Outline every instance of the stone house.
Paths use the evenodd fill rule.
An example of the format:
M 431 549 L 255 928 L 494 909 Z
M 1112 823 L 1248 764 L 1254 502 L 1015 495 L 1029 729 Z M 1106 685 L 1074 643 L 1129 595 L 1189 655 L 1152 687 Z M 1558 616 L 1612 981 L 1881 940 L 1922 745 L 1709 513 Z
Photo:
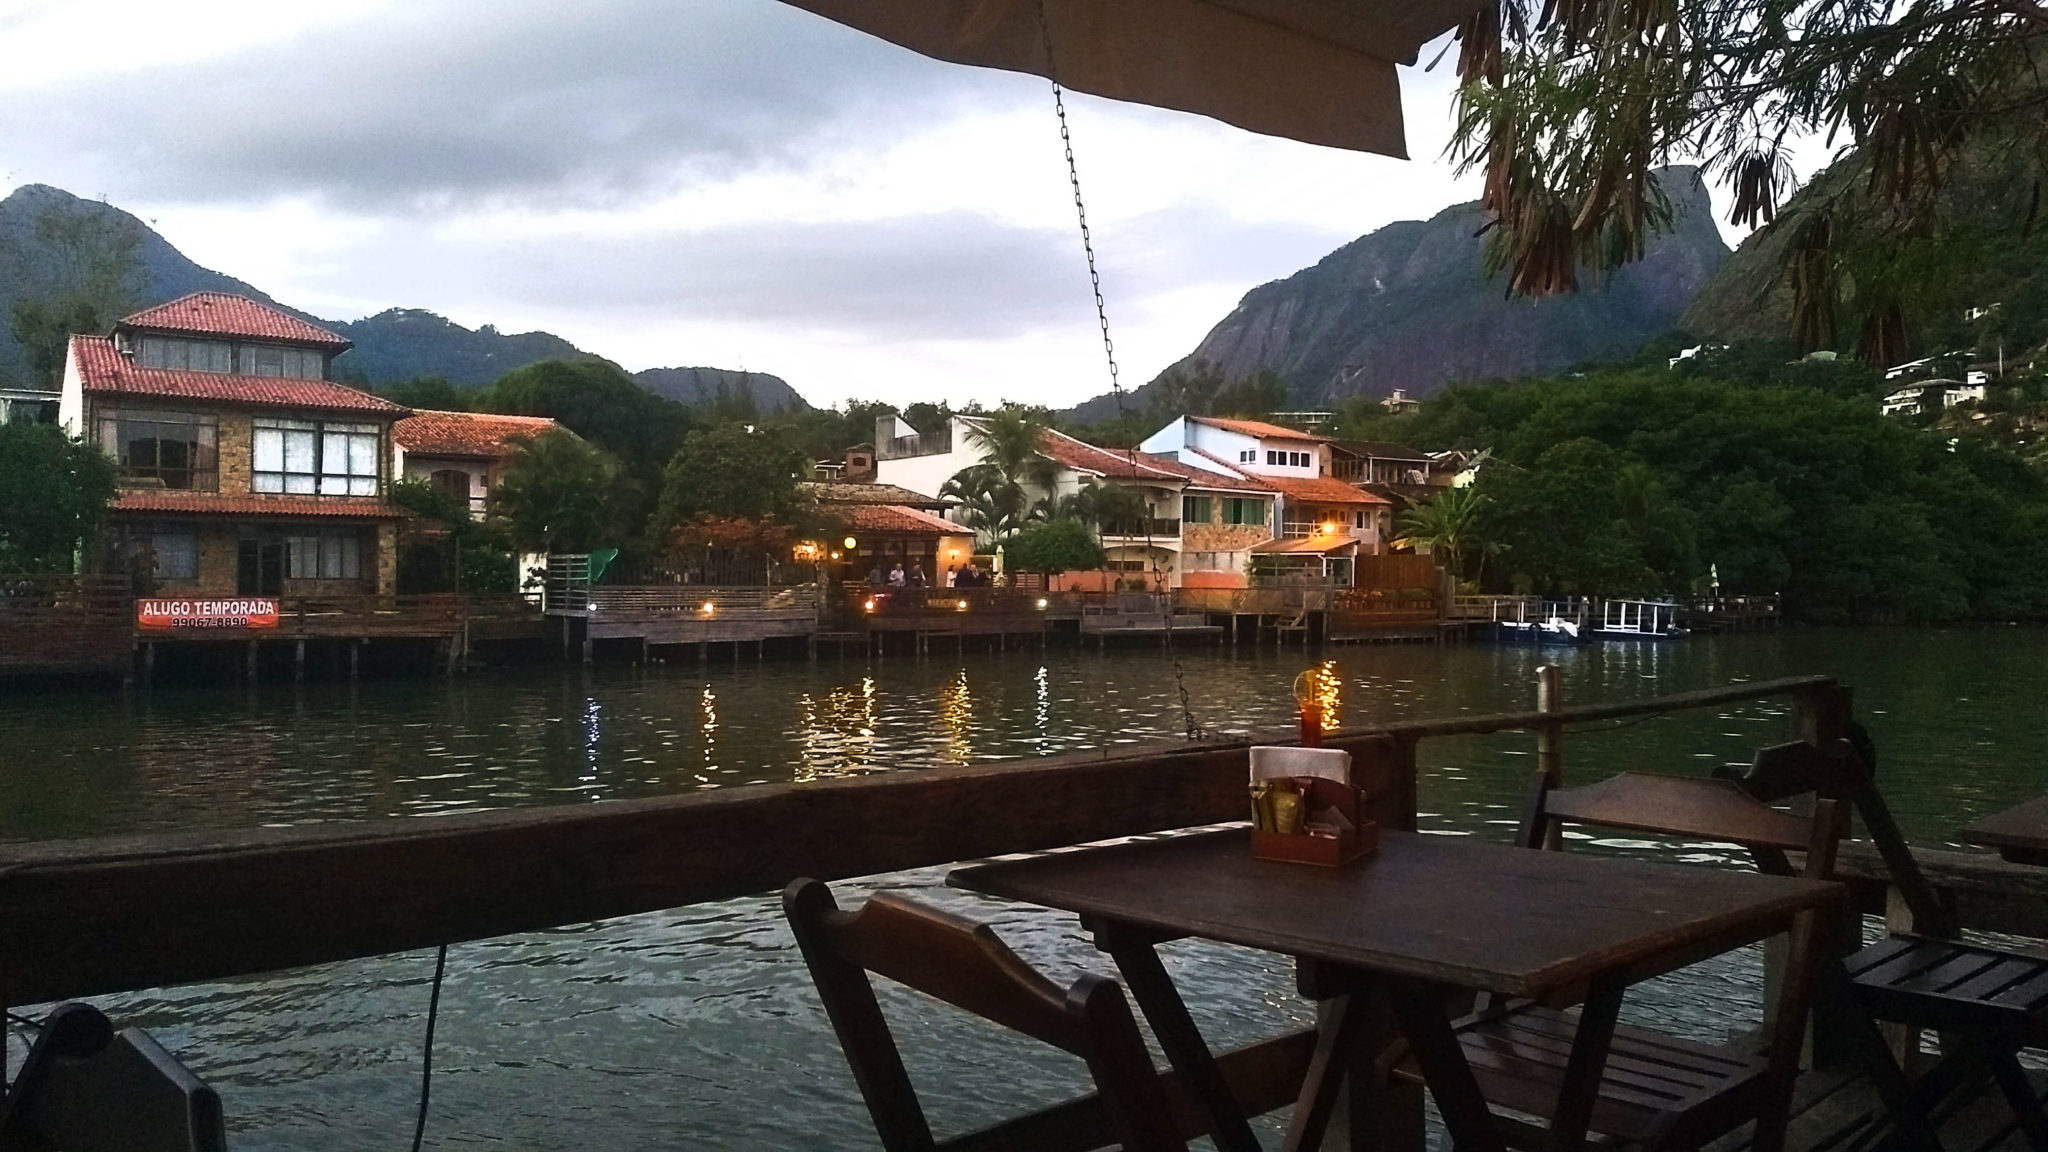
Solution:
M 109 508 L 102 562 L 135 574 L 139 591 L 171 597 L 318 597 L 395 591 L 397 529 L 405 514 L 386 501 L 391 474 L 391 428 L 407 409 L 332 379 L 334 360 L 351 346 L 348 340 L 264 303 L 225 293 L 201 292 L 127 316 L 106 335 L 74 335 L 68 347 L 58 418 L 67 431 L 100 448 L 117 464 L 121 488 Z

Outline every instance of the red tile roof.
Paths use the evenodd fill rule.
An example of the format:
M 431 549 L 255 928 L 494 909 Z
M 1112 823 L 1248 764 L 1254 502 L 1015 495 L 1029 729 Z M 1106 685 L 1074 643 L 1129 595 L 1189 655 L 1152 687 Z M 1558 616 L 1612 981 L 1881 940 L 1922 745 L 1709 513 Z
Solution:
M 488 459 L 497 459 L 508 455 L 515 444 L 558 428 L 553 418 L 434 410 L 415 410 L 413 414 L 394 423 L 392 431 L 394 441 L 410 455 Z
M 841 504 L 831 506 L 831 513 L 844 519 L 853 532 L 963 536 L 970 534 L 969 529 L 922 510 L 898 505 L 860 504 Z
M 942 510 L 950 506 L 950 501 L 936 498 L 893 484 L 828 481 L 805 481 L 802 486 L 821 504 L 875 504 L 894 505 L 931 510 Z
M 1176 467 L 1186 474 L 1189 487 L 1207 490 L 1270 493 L 1274 490 L 1260 478 L 1235 472 L 1187 465 L 1171 457 L 1148 455 L 1148 458 Z M 1223 469 L 1230 467 L 1214 455 L 1198 449 L 1184 449 L 1216 463 Z
M 90 393 L 226 403 L 241 405 L 393 415 L 406 413 L 407 409 L 359 389 L 328 381 L 244 376 L 231 374 L 141 367 L 116 349 L 108 337 L 72 336 L 71 352 L 78 362 L 85 392 Z
M 1059 432 L 1048 430 L 1041 437 L 1039 449 L 1041 453 L 1053 461 L 1076 471 L 1096 474 L 1106 478 L 1145 481 L 1172 481 L 1184 478 L 1177 469 L 1170 470 L 1157 464 L 1148 454 L 1131 450 L 1112 450 L 1100 448 Z
M 109 507 L 111 513 L 172 513 L 176 514 L 338 518 L 347 519 L 397 519 L 409 515 L 395 506 L 375 499 L 247 495 L 145 489 L 124 491 L 118 495 Z
M 1386 505 L 1392 503 L 1382 497 L 1362 490 L 1346 482 L 1328 477 L 1296 479 L 1266 476 L 1261 479 L 1292 501 L 1321 504 Z
M 1298 430 L 1260 421 L 1216 417 L 1190 416 L 1190 420 L 1250 436 L 1269 439 L 1282 439 L 1313 443 L 1323 443 L 1327 439 Z
M 120 326 L 154 331 L 240 337 L 262 340 L 273 340 L 340 350 L 352 347 L 351 342 L 337 334 L 314 325 L 273 306 L 241 296 L 217 292 L 196 292 L 133 314 L 120 321 Z

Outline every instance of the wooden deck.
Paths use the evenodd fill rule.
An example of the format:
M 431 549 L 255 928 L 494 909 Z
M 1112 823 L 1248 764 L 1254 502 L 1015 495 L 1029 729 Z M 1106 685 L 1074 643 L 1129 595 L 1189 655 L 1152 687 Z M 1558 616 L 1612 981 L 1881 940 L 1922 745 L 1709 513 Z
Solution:
M 1795 1092 L 1793 1116 L 1787 1135 L 1787 1152 L 1876 1152 L 1896 1135 L 1868 1082 L 1858 1075 L 1812 1070 L 1801 1077 Z M 1980 1084 L 1938 1107 L 1934 1117 L 1944 1152 L 2031 1152 L 2002 1097 L 1987 1084 Z M 1705 1152 L 1747 1152 L 1754 1145 L 1747 1127 L 1706 1146 Z M 2037 1096 L 2048 1088 L 2048 1073 L 2030 1072 Z M 1893 1147 L 1908 1147 L 1893 1140 Z

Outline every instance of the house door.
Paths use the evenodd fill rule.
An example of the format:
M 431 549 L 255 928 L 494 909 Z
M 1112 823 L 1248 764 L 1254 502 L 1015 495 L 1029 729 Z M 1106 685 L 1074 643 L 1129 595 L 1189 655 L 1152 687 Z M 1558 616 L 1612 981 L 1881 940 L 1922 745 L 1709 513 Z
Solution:
M 239 543 L 237 594 L 244 596 L 262 596 L 273 597 L 282 595 L 285 563 L 285 547 L 282 541 L 274 538 L 244 538 Z

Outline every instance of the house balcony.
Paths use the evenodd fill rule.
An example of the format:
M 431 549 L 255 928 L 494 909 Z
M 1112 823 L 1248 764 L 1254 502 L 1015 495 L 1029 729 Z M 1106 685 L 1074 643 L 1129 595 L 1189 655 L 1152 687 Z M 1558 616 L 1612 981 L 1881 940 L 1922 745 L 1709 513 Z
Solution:
M 1182 521 L 1177 518 L 1153 518 L 1103 526 L 1101 537 L 1104 543 L 1125 545 L 1150 543 L 1158 546 L 1175 548 L 1179 547 Z

